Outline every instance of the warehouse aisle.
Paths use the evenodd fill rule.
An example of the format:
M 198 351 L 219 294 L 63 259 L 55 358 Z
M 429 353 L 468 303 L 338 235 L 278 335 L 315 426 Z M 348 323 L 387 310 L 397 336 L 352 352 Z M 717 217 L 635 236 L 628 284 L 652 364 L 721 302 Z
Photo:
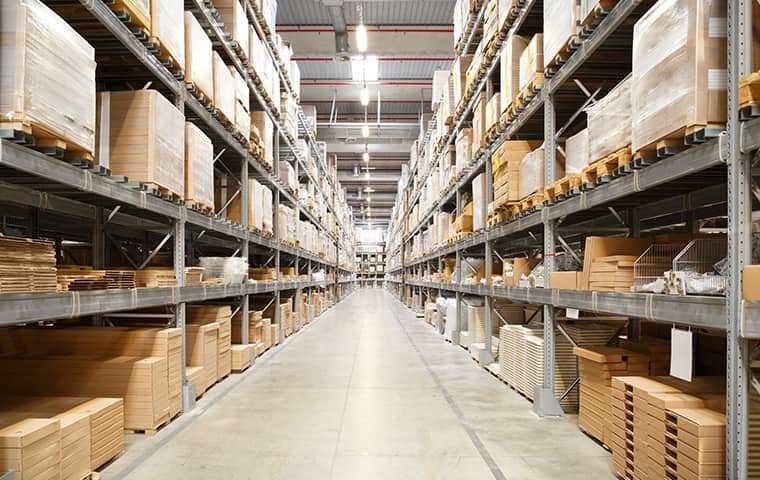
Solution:
M 532 414 L 531 404 L 476 365 L 465 351 L 443 341 L 433 330 L 382 290 L 359 290 L 271 355 L 262 357 L 241 381 L 214 402 L 205 397 L 191 415 L 185 415 L 151 439 L 143 438 L 104 472 L 104 478 L 263 479 L 506 479 L 612 479 L 609 454 L 579 431 L 573 418 L 540 420 Z

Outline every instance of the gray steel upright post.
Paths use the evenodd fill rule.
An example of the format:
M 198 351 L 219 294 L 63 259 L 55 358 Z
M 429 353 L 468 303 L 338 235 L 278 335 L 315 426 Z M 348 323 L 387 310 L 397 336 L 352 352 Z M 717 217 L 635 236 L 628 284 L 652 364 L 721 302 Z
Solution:
M 494 362 L 492 351 L 493 311 L 494 299 L 491 294 L 491 281 L 493 266 L 493 246 L 492 242 L 486 239 L 484 253 L 486 285 L 488 289 L 485 299 L 485 325 L 486 335 L 484 352 L 481 352 L 479 360 L 480 365 L 484 367 Z M 488 147 L 486 154 L 485 169 L 485 205 L 486 211 L 493 200 L 493 182 L 492 163 L 490 159 L 490 151 L 491 147 Z M 487 83 L 488 92 L 491 92 L 493 86 L 490 80 Z
M 281 282 L 280 265 L 280 239 L 279 217 L 280 195 L 280 189 L 277 188 L 274 194 L 273 223 L 274 237 L 276 242 L 275 251 L 275 264 L 277 287 L 275 291 L 274 323 L 279 325 L 279 338 L 280 343 L 284 342 L 285 336 L 285 329 L 283 324 L 281 323 L 280 306 L 281 289 L 279 283 Z M 279 136 L 277 136 L 273 153 L 273 160 L 274 176 L 279 179 Z
M 186 303 L 179 302 L 176 306 L 175 315 L 175 325 L 181 332 L 181 375 L 183 388 L 182 393 L 183 412 L 187 412 L 191 410 L 195 407 L 195 391 L 194 384 L 187 381 L 186 374 L 187 344 L 186 321 Z M 176 289 L 181 290 L 185 283 L 184 279 L 185 259 L 185 223 L 184 218 L 174 220 L 173 245 L 174 267 L 176 279 Z
M 746 479 L 748 474 L 749 391 L 750 387 L 750 350 L 748 340 L 741 337 L 740 327 L 742 304 L 742 267 L 751 261 L 751 221 L 752 205 L 750 190 L 752 176 L 751 157 L 748 152 L 742 152 L 738 108 L 739 103 L 738 92 L 739 78 L 750 73 L 752 69 L 752 1 L 748 0 L 728 1 L 728 120 L 727 124 L 728 144 L 728 232 L 728 255 L 730 262 L 730 270 L 727 301 L 727 389 L 726 479 Z
M 562 416 L 564 413 L 554 391 L 555 386 L 554 377 L 555 355 L 554 309 L 552 305 L 543 305 L 544 340 L 543 385 L 535 387 L 534 412 L 540 416 Z M 555 181 L 555 171 L 554 167 L 556 152 L 555 113 L 553 96 L 549 94 L 544 102 L 544 183 L 548 185 Z M 551 220 L 544 220 L 544 287 L 548 289 L 550 275 L 554 268 L 556 221 Z
M 241 221 L 246 227 L 246 231 L 250 232 L 250 226 L 248 222 L 249 216 L 249 197 L 250 195 L 248 177 L 249 173 L 249 167 L 247 159 L 242 159 L 241 164 L 241 182 L 240 191 Z M 244 293 L 241 298 L 240 303 L 241 339 L 243 345 L 250 345 L 249 318 L 249 296 L 244 288 Z M 241 247 L 240 251 L 241 257 L 248 261 L 250 260 L 250 245 L 247 238 L 241 242 Z M 255 364 L 255 352 L 251 356 L 251 364 Z M 246 278 L 245 286 L 247 287 L 248 283 Z

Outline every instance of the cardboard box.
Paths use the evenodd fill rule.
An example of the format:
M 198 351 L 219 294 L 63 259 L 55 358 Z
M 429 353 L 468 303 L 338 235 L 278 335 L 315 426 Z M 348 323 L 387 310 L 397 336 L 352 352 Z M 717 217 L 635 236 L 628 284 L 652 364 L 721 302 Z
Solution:
M 615 255 L 641 255 L 653 242 L 653 238 L 632 238 L 610 237 L 587 237 L 585 244 L 583 273 L 580 290 L 589 290 L 589 281 L 593 259 L 600 257 L 607 257 Z
M 756 301 L 760 300 L 760 265 L 745 265 L 742 270 L 742 296 L 744 300 L 752 301 Z
M 244 9 L 238 0 L 214 0 L 214 7 L 219 13 L 220 20 L 224 25 L 224 30 L 231 35 L 232 41 L 236 42 L 241 52 L 244 59 L 249 59 L 249 39 L 248 20 Z
M 726 0 L 660 0 L 636 22 L 634 29 L 631 96 L 632 148 L 634 153 L 672 134 L 682 135 L 678 130 L 695 125 L 723 125 L 726 120 L 726 73 L 727 63 Z M 677 30 L 669 27 L 678 24 Z
M 527 46 L 520 55 L 519 86 L 520 90 L 524 89 L 535 76 L 543 73 L 543 67 L 544 63 L 543 56 L 543 34 L 540 33 L 533 36 Z
M 579 32 L 578 13 L 578 6 L 575 1 L 559 0 L 545 0 L 543 7 L 543 21 L 544 25 L 543 32 L 543 41 L 544 61 L 543 65 L 547 67 L 552 64 L 558 55 L 567 58 L 563 48 Z
M 567 272 L 551 272 L 550 277 L 550 288 L 574 290 L 579 289 L 579 281 L 581 277 L 581 272 L 573 271 Z
M 185 122 L 185 171 L 184 200 L 188 203 L 192 202 L 197 205 L 209 208 L 213 211 L 214 207 L 213 181 L 214 177 L 213 165 L 214 161 L 213 145 L 210 139 L 193 123 Z
M 184 0 L 151 0 L 151 27 L 150 36 L 156 38 L 160 43 L 160 47 L 164 55 L 170 55 L 175 64 L 175 67 L 184 72 L 185 66 L 185 53 Z
M 463 233 L 472 232 L 473 228 L 473 216 L 465 214 L 457 217 L 454 226 L 456 233 Z
M 523 51 L 527 46 L 528 42 L 526 38 L 521 36 L 512 34 L 507 39 L 501 51 L 500 82 L 501 107 L 502 111 L 506 111 L 518 94 L 520 89 L 520 58 Z
M 40 141 L 44 132 L 65 141 L 69 150 L 91 153 L 95 150 L 95 64 L 93 47 L 86 41 L 62 18 L 39 0 L 8 0 L 0 3 L 0 35 L 3 39 L 2 54 L 0 58 L 0 110 L 3 122 L 28 123 L 39 129 L 34 133 Z
M 150 183 L 167 190 L 180 197 L 184 196 L 185 119 L 182 113 L 165 97 L 155 90 L 135 90 L 135 91 L 101 92 L 98 96 L 101 112 L 99 124 L 99 145 L 98 160 L 101 165 L 109 166 L 113 174 L 127 176 L 130 181 Z
M 513 258 L 511 259 L 504 259 L 503 270 L 503 281 L 505 286 L 519 286 L 519 280 L 524 275 L 529 275 L 533 268 L 541 262 L 541 259 L 525 258 Z
M 211 40 L 199 23 L 192 12 L 184 12 L 185 34 L 185 58 L 186 62 L 185 75 L 185 82 L 193 84 L 203 95 L 209 99 L 213 99 L 213 49 Z
M 236 94 L 234 78 L 228 67 L 217 52 L 213 52 L 213 67 L 214 87 L 213 104 L 217 108 L 228 123 L 234 123 L 235 119 L 235 108 Z

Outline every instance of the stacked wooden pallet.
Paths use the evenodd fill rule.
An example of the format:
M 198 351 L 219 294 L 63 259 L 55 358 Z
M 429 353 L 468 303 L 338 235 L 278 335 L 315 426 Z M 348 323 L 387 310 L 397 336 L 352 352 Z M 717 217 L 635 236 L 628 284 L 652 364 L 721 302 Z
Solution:
M 29 239 L 5 236 L 0 234 L 0 293 L 45 292 L 56 291 L 56 263 L 54 243 L 50 241 Z
M 232 345 L 230 350 L 231 354 L 231 367 L 233 372 L 242 372 L 251 366 L 251 359 L 252 345 L 238 345 Z
M 589 289 L 597 291 L 607 291 L 630 292 L 633 285 L 633 265 L 637 257 L 629 255 L 613 255 L 602 257 L 594 258 L 591 265 L 591 271 L 589 279 Z
M 173 268 L 167 267 L 150 267 L 135 271 L 135 287 L 157 288 L 172 287 L 176 286 L 176 276 Z
M 30 418 L 11 424 L 4 428 L 0 429 L 0 468 L 4 472 L 12 469 L 16 478 L 24 479 L 28 478 L 50 480 L 59 478 L 61 469 L 61 429 L 59 420 L 49 419 Z M 44 451 L 44 455 L 39 454 Z
M 219 326 L 218 332 L 217 355 L 217 365 L 216 382 L 228 376 L 231 371 L 231 357 L 230 349 L 232 341 L 231 323 L 232 315 L 230 306 L 199 305 L 191 307 L 188 311 L 188 323 L 197 324 L 202 324 L 217 323 Z
M 578 422 L 579 427 L 588 434 L 603 443 L 610 445 L 611 441 L 612 415 L 611 406 L 612 394 L 611 381 L 613 376 L 647 375 L 649 371 L 649 358 L 645 355 L 617 347 L 596 346 L 583 348 L 574 348 L 573 353 L 577 355 L 580 377 L 580 400 Z

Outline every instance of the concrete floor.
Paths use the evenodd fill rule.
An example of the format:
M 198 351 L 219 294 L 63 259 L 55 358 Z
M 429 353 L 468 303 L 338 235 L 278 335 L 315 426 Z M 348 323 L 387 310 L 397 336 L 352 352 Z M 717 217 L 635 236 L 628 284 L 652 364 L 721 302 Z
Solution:
M 532 413 L 532 404 L 480 368 L 463 349 L 450 345 L 384 290 L 360 289 L 278 349 L 266 354 L 245 374 L 232 377 L 208 392 L 192 413 L 184 415 L 153 437 L 132 436 L 127 452 L 103 472 L 103 478 L 262 479 L 509 479 L 596 480 L 613 478 L 608 453 L 578 430 L 574 415 L 559 419 L 540 419 Z

